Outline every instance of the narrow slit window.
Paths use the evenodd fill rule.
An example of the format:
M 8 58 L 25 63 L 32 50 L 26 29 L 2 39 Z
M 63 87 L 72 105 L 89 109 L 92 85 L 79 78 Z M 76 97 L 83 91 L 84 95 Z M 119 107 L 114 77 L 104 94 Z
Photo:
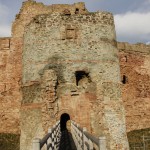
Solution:
M 127 62 L 127 56 L 125 56 L 125 62 Z
M 122 83 L 125 84 L 126 84 L 128 79 L 127 78 L 124 74 L 122 78 Z

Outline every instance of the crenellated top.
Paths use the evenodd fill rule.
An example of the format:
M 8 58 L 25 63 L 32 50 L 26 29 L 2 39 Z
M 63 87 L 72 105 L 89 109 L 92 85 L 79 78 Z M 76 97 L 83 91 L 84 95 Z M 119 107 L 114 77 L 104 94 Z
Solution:
M 19 14 L 16 15 L 16 18 L 13 24 L 12 31 L 12 36 L 15 37 L 22 37 L 24 32 L 25 26 L 30 23 L 31 20 L 36 16 L 42 14 L 50 14 L 56 12 L 57 12 L 61 14 L 71 15 L 76 14 L 88 14 L 88 12 L 86 8 L 85 9 L 85 4 L 81 2 L 70 5 L 66 4 L 62 4 L 44 5 L 43 3 L 39 3 L 35 1 L 31 0 L 29 0 L 25 2 L 24 1 L 19 13 Z
M 118 42 L 117 44 L 117 48 L 121 51 L 131 52 L 129 53 L 134 52 L 145 53 L 150 55 L 150 45 L 147 45 L 143 43 L 131 44 L 130 44 L 126 42 Z
M 104 24 L 114 24 L 113 17 L 113 16 L 111 13 L 107 12 L 88 12 L 88 10 L 86 8 L 84 3 L 83 2 L 79 2 L 71 5 L 65 4 L 60 4 L 44 5 L 43 3 L 39 3 L 33 0 L 29 0 L 25 2 L 24 1 L 19 13 L 19 14 L 16 15 L 16 18 L 13 24 L 12 29 L 12 36 L 15 37 L 23 37 L 24 32 L 26 25 L 28 25 L 31 21 L 34 18 L 39 15 L 44 15 L 58 13 L 62 16 L 68 16 L 70 18 L 76 18 L 80 19 L 80 17 L 82 21 L 89 20 L 94 23 L 98 22 L 96 21 L 100 21 Z M 83 17 L 80 16 L 87 16 L 82 20 Z M 66 18 L 68 17 L 64 17 Z

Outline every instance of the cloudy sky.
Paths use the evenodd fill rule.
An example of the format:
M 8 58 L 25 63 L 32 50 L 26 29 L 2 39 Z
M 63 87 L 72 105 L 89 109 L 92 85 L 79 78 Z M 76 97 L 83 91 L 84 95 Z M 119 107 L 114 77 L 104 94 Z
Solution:
M 150 0 L 35 0 L 38 2 L 42 2 L 47 5 L 60 3 L 66 3 L 70 4 L 81 1 L 85 2 L 86 6 L 89 11 L 94 11 L 103 10 L 111 12 L 114 14 L 115 23 L 117 35 L 117 40 L 120 41 L 132 43 L 142 42 L 146 43 L 150 43 Z M 22 3 L 25 0 L 0 0 L 0 37 L 9 36 L 11 36 L 11 26 L 12 22 L 14 19 L 16 14 L 18 13 Z

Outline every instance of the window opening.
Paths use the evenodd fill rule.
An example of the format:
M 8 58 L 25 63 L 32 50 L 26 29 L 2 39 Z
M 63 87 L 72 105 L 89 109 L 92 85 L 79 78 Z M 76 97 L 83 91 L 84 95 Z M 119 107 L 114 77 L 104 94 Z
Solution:
M 125 62 L 127 62 L 127 56 L 125 56 Z
M 71 14 L 70 10 L 66 9 L 65 9 L 63 13 L 65 14 L 63 15 L 70 16 Z
M 87 73 L 84 71 L 77 71 L 75 72 L 76 80 L 76 85 L 78 86 L 79 85 L 79 81 L 83 79 L 83 78 L 87 78 L 89 83 L 90 81 L 91 83 L 91 80 L 89 76 L 89 73 Z
M 127 82 L 127 78 L 124 74 L 122 80 L 123 85 L 124 84 L 128 83 Z
M 77 8 L 76 7 L 75 14 L 79 14 L 79 9 Z

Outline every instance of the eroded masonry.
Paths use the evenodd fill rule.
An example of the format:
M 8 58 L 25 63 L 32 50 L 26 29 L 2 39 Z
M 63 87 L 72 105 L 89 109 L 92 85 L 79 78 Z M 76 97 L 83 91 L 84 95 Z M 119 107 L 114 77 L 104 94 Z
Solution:
M 0 75 L 0 133 L 11 133 L 20 135 L 20 150 L 30 150 L 32 147 L 31 143 L 34 137 L 42 137 L 52 125 L 64 115 L 77 122 L 82 126 L 87 128 L 90 133 L 97 136 L 104 135 L 107 139 L 107 148 L 111 150 L 116 150 L 116 146 L 120 150 L 129 150 L 126 133 L 130 131 L 139 129 L 150 128 L 150 46 L 142 44 L 137 44 L 133 45 L 126 43 L 118 43 L 116 39 L 114 22 L 112 14 L 107 12 L 100 12 L 90 13 L 85 7 L 84 3 L 78 3 L 71 5 L 54 5 L 46 6 L 41 3 L 33 1 L 25 1 L 12 26 L 12 37 L 8 38 L 0 38 L 0 69 L 2 73 Z

